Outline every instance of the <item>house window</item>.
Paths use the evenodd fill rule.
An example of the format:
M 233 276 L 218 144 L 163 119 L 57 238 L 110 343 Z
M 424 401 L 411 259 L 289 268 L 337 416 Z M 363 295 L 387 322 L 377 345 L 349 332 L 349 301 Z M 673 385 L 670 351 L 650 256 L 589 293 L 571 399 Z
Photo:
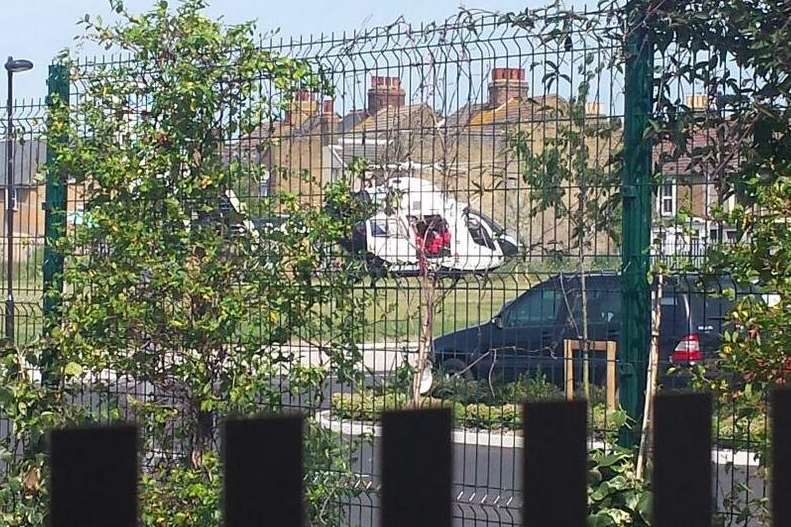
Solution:
M 677 196 L 675 182 L 671 180 L 669 180 L 662 183 L 659 188 L 657 206 L 659 210 L 660 216 L 665 217 L 675 216 L 676 212 L 676 200 Z
M 10 198 L 13 211 L 19 211 L 20 202 L 25 202 L 28 198 L 28 189 L 16 187 L 11 189 L 11 194 Z
M 270 195 L 270 190 L 271 176 L 269 172 L 265 171 L 262 175 L 261 179 L 259 181 L 259 197 L 266 197 Z
M 731 243 L 736 243 L 738 240 L 738 233 L 736 229 L 730 228 L 724 228 L 722 231 L 722 239 L 720 239 L 719 233 L 719 229 L 710 229 L 710 241 L 714 242 Z

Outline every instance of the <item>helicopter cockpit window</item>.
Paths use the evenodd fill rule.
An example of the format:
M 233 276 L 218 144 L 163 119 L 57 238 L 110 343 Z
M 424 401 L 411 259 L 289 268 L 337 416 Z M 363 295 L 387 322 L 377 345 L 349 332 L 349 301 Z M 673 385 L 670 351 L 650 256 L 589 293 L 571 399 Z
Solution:
M 483 224 L 481 218 L 475 215 L 468 213 L 466 216 L 467 224 L 469 231 L 474 242 L 478 245 L 486 247 L 492 250 L 496 249 L 495 243 L 488 230 Z
M 407 237 L 407 233 L 402 223 L 394 218 L 390 218 L 386 219 L 380 219 L 372 220 L 371 225 L 371 232 L 373 237 L 388 237 L 405 238 Z
M 371 225 L 371 232 L 373 237 L 388 237 L 388 225 L 386 220 L 376 219 L 378 220 L 372 220 Z

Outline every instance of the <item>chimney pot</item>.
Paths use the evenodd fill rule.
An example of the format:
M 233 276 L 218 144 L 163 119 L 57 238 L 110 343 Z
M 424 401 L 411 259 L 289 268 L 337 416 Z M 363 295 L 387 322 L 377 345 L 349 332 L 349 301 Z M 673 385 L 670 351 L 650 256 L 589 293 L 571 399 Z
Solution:
M 368 92 L 368 113 L 373 114 L 388 106 L 400 107 L 405 104 L 405 92 L 401 86 L 401 79 L 398 77 L 382 76 L 371 76 L 371 85 Z
M 709 107 L 709 99 L 707 95 L 699 95 L 693 95 L 687 96 L 686 101 L 688 107 L 693 110 L 707 110 Z
M 601 115 L 601 104 L 598 102 L 585 102 L 585 113 L 588 115 Z
M 489 84 L 489 107 L 497 107 L 505 103 L 507 100 L 518 97 L 523 99 L 529 97 L 529 86 L 525 79 L 525 70 L 521 68 L 503 68 L 497 67 L 492 69 L 491 80 Z
M 288 102 L 285 113 L 284 121 L 288 124 L 295 126 L 299 126 L 303 122 L 309 117 L 317 113 L 319 109 L 317 100 L 315 94 L 305 89 L 299 89 L 293 93 L 292 100 Z

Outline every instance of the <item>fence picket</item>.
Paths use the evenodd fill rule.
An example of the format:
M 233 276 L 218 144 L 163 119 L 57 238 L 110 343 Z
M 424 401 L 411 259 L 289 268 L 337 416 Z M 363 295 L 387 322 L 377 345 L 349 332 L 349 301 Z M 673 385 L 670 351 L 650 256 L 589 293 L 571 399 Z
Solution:
M 658 395 L 655 400 L 653 476 L 654 496 L 654 527 L 710 527 L 712 518 L 712 482 L 711 449 L 712 404 L 710 395 L 699 393 L 670 393 Z
M 450 527 L 451 523 L 451 414 L 449 409 L 427 409 L 385 413 L 382 418 L 382 527 Z
M 267 525 L 282 527 L 304 527 L 303 472 L 303 429 L 304 421 L 301 416 L 281 416 L 264 418 L 226 421 L 224 429 L 224 514 L 226 527 L 249 527 Z
M 527 403 L 524 407 L 523 429 L 525 442 L 523 474 L 524 514 L 523 525 L 535 527 L 561 525 L 569 527 L 582 527 L 586 525 L 587 507 L 587 454 L 586 441 L 587 403 L 583 401 L 555 401 L 551 402 Z
M 224 428 L 225 520 L 226 527 L 248 527 L 270 524 L 282 527 L 304 527 L 303 456 L 303 418 L 299 415 L 227 421 Z M 137 428 L 126 426 L 56 430 L 51 433 L 51 468 L 50 525 L 54 527 L 103 527 L 109 523 L 123 527 L 137 526 Z M 447 408 L 384 413 L 382 420 L 382 527 L 451 527 L 451 413 Z M 587 513 L 587 403 L 583 401 L 528 403 L 524 407 L 524 524 L 533 527 L 552 525 L 584 527 Z M 712 404 L 710 394 L 670 394 L 655 397 L 653 455 L 654 527 L 710 527 L 712 518 L 711 433 Z M 791 389 L 772 393 L 773 466 L 772 513 L 774 526 L 790 524 L 791 506 L 786 498 L 791 494 Z
M 791 389 L 779 389 L 774 391 L 771 396 L 772 442 L 772 478 L 771 493 L 772 501 L 771 505 L 773 525 L 777 527 L 791 525 L 791 475 Z
M 50 527 L 106 527 L 110 525 L 121 527 L 137 527 L 137 486 L 138 470 L 137 459 L 138 447 L 136 426 L 123 426 L 54 430 L 51 434 L 50 459 L 51 472 L 50 495 Z

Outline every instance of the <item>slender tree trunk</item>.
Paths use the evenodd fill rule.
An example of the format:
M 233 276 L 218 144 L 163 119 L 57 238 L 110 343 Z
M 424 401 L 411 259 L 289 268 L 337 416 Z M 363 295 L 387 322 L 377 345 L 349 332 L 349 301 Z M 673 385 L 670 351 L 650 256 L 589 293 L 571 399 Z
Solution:
M 589 329 L 588 320 L 587 293 L 586 274 L 582 257 L 580 257 L 580 262 L 579 266 L 581 289 L 581 304 L 583 351 L 583 391 L 586 399 L 590 400 L 590 368 L 589 345 Z
M 581 182 L 579 192 L 577 218 L 579 254 L 578 255 L 578 270 L 580 277 L 581 299 L 582 335 L 583 344 L 582 349 L 583 359 L 582 370 L 583 391 L 585 399 L 590 400 L 590 374 L 589 333 L 587 291 L 587 285 L 584 256 L 587 243 L 587 229 L 585 213 L 587 187 Z
M 641 434 L 636 470 L 637 478 L 642 479 L 644 472 L 650 441 L 653 417 L 653 399 L 656 392 L 658 373 L 658 364 L 661 311 L 661 301 L 663 294 L 663 273 L 659 272 L 657 289 L 653 298 L 651 328 L 651 338 L 647 377 L 647 385 L 645 397 Z
M 214 437 L 214 412 L 200 410 L 199 407 L 194 409 L 193 414 L 196 420 L 192 441 L 190 459 L 193 467 L 200 467 L 203 463 L 204 454 L 211 449 Z
M 422 308 L 420 311 L 422 315 L 419 332 L 418 349 L 418 357 L 412 381 L 412 401 L 415 406 L 419 405 L 421 396 L 421 383 L 424 371 L 428 364 L 428 355 L 432 345 L 433 329 L 433 321 L 436 284 L 434 278 L 429 276 L 429 270 L 426 262 L 421 271 L 421 300 Z

